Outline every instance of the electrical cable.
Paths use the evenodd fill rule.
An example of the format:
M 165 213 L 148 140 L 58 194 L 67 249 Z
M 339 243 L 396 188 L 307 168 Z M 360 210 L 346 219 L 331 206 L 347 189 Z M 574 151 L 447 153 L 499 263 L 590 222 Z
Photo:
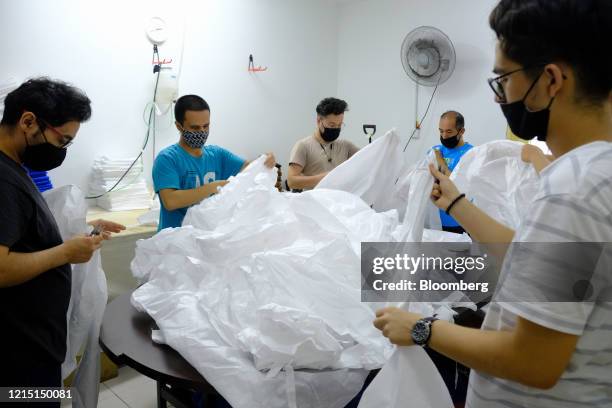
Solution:
M 419 122 L 418 121 L 418 126 L 415 126 L 415 128 L 409 138 L 403 150 L 403 152 L 405 152 L 409 144 L 413 138 L 416 132 L 419 130 L 429 111 L 430 107 L 435 95 L 441 80 L 442 75 L 439 75 L 438 80 L 434 89 L 431 96 L 425 112 L 423 116 Z
M 118 185 L 119 185 L 142 156 L 148 144 L 149 139 L 151 134 L 151 121 L 153 118 L 154 111 L 153 106 L 149 114 L 149 122 L 144 143 L 138 155 L 119 179 L 110 189 L 101 194 L 93 196 L 88 196 L 84 198 L 89 199 L 96 199 L 102 197 L 111 192 L 115 190 Z M 157 93 L 161 68 L 155 72 L 157 73 L 153 95 L 153 102 L 158 94 Z M 158 47 L 154 46 L 154 57 L 157 52 L 157 48 Z M 158 61 L 159 59 L 159 53 L 158 55 Z M 154 125 L 153 130 L 154 132 Z
M 442 76 L 440 75 L 431 96 L 424 114 L 420 121 L 413 131 L 408 140 L 403 150 L 403 152 L 405 152 L 409 144 L 413 138 L 417 130 L 419 130 L 429 111 L 430 107 L 440 83 L 440 80 Z M 398 175 L 398 177 L 395 182 L 396 185 L 399 181 L 400 177 Z

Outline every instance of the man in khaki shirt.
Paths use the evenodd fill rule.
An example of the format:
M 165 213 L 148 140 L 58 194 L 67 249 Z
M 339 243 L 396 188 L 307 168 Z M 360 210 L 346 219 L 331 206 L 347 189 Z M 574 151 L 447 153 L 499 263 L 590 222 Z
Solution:
M 340 99 L 330 97 L 322 100 L 316 107 L 317 117 L 317 126 L 313 134 L 298 141 L 293 148 L 290 157 L 288 175 L 288 184 L 291 189 L 298 190 L 308 190 L 313 188 L 334 168 L 347 160 L 359 150 L 351 141 L 338 139 L 343 124 L 344 112 L 348 110 L 347 103 Z

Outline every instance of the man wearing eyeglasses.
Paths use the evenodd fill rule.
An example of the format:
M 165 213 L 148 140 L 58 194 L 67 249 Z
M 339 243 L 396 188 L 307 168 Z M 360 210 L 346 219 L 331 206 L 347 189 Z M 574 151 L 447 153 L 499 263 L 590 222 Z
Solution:
M 311 190 L 332 170 L 355 154 L 359 149 L 352 142 L 339 138 L 344 122 L 344 114 L 348 109 L 347 103 L 340 99 L 330 97 L 322 100 L 316 107 L 316 128 L 311 135 L 298 141 L 293 148 L 290 157 L 287 183 L 292 190 Z
M 28 80 L 6 96 L 4 113 L 0 125 L 0 323 L 2 330 L 0 337 L 0 358 L 2 365 L 0 372 L 0 386 L 45 387 L 61 387 L 61 365 L 66 355 L 67 313 L 71 292 L 71 263 L 86 263 L 108 235 L 80 236 L 63 242 L 57 225 L 45 201 L 23 166 L 40 171 L 50 170 L 61 165 L 66 155 L 66 149 L 76 136 L 81 123 L 89 119 L 91 114 L 90 101 L 82 91 L 62 82 L 41 78 Z M 118 233 L 124 226 L 99 220 L 100 227 Z M 56 405 L 35 404 L 42 406 L 60 406 Z
M 437 206 L 450 213 L 477 242 L 513 244 L 505 254 L 499 282 L 481 329 L 470 329 L 394 308 L 379 309 L 375 324 L 393 343 L 404 346 L 424 345 L 471 368 L 466 407 L 477 408 L 537 407 L 612 407 L 612 285 L 610 244 L 612 240 L 612 56 L 602 39 L 608 38 L 612 21 L 612 3 L 608 0 L 501 0 L 490 15 L 490 24 L 498 38 L 494 71 L 499 76 L 489 81 L 512 132 L 524 140 L 537 138 L 547 144 L 556 159 L 540 172 L 540 188 L 516 231 L 494 220 L 468 200 L 447 176 L 431 165 L 430 170 L 436 181 L 432 190 L 432 199 Z M 567 253 L 542 251 L 551 247 L 552 243 L 571 249 Z M 586 281 L 576 280 L 581 269 L 592 275 Z M 586 282 L 587 292 L 577 289 Z

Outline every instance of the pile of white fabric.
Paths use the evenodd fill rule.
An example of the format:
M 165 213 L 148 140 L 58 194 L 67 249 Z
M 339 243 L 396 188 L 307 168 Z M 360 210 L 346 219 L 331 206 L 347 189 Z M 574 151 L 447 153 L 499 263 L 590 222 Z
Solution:
M 139 242 L 132 268 L 135 277 L 149 281 L 133 293 L 133 304 L 153 317 L 161 331 L 158 338 L 180 352 L 234 407 L 343 407 L 360 389 L 369 369 L 383 366 L 392 348 L 373 326 L 374 312 L 368 305 L 360 302 L 360 238 L 374 241 L 389 240 L 398 220 L 395 212 L 377 214 L 356 196 L 339 191 L 310 192 L 298 195 L 280 193 L 274 189 L 276 173 L 263 167 L 263 159 L 258 159 L 218 194 L 190 210 L 182 228 L 164 230 L 149 240 Z
M 96 200 L 98 206 L 109 211 L 120 211 L 151 208 L 153 202 L 151 199 L 151 194 L 148 189 L 143 171 L 143 165 L 140 159 L 129 170 L 129 166 L 133 163 L 134 159 L 113 159 L 103 156 L 94 160 L 89 188 L 89 195 L 94 196 L 103 195 Z M 111 193 L 104 194 L 114 186 L 118 181 L 119 183 Z M 125 177 L 119 182 L 122 176 Z
M 487 143 L 476 147 L 467 152 L 461 159 L 451 176 L 460 191 L 465 192 L 473 203 L 493 218 L 514 229 L 518 227 L 520 220 L 525 218 L 528 209 L 539 188 L 540 178 L 532 165 L 521 161 L 521 151 L 524 145 L 519 142 L 501 140 Z
M 215 195 L 190 209 L 181 228 L 163 230 L 151 239 L 137 242 L 136 256 L 131 265 L 133 274 L 145 284 L 133 293 L 132 302 L 135 307 L 148 313 L 156 322 L 160 330 L 153 333 L 154 340 L 170 345 L 201 373 L 235 408 L 327 407 L 342 408 L 360 390 L 368 370 L 381 367 L 393 350 L 388 342 L 372 325 L 374 310 L 384 305 L 369 305 L 360 301 L 360 243 L 365 242 L 457 240 L 456 235 L 424 229 L 429 213 L 436 213 L 428 198 L 433 180 L 426 167 L 431 157 L 414 166 L 404 166 L 398 153 L 399 137 L 392 131 L 330 173 L 317 189 L 302 194 L 280 193 L 274 188 L 277 173 L 264 167 L 262 158 L 255 161 Z M 405 369 L 406 361 L 413 361 L 412 375 L 427 381 L 413 384 L 395 384 L 423 407 L 452 406 L 447 391 L 433 364 L 417 349 L 396 356 L 395 362 Z M 384 390 L 368 395 L 369 406 L 374 406 Z

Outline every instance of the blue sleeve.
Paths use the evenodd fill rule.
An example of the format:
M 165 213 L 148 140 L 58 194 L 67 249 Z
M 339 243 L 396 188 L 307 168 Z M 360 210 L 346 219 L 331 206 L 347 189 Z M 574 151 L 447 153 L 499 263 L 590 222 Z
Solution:
M 221 164 L 222 180 L 227 180 L 230 176 L 234 176 L 239 173 L 240 170 L 245 162 L 245 160 L 229 151 L 219 147 L 219 152 L 221 159 Z
M 180 181 L 179 170 L 173 160 L 168 155 L 162 154 L 156 158 L 153 166 L 152 175 L 155 193 L 157 193 L 162 189 L 180 189 Z

